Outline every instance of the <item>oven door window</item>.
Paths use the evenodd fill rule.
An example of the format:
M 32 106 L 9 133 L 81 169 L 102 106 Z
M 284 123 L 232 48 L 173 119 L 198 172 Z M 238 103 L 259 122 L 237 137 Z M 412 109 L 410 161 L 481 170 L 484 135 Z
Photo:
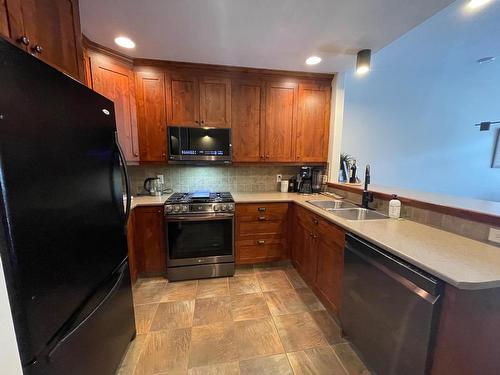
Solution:
M 168 234 L 169 256 L 170 259 L 180 259 L 199 258 L 217 256 L 225 256 L 232 255 L 233 251 L 233 220 L 231 218 L 222 220 L 178 221 L 168 222 L 167 227 Z

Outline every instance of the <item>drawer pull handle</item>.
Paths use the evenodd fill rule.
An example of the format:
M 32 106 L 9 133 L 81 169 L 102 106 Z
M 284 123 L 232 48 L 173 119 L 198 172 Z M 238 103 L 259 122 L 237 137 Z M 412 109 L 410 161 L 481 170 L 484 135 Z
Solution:
M 263 221 L 267 220 L 266 219 L 266 217 L 264 216 L 259 216 L 258 220 Z
M 258 210 L 260 212 L 265 212 L 266 210 L 266 208 L 264 207 L 259 207 Z
M 258 244 L 260 245 L 265 244 L 265 240 L 258 240 L 257 243 Z

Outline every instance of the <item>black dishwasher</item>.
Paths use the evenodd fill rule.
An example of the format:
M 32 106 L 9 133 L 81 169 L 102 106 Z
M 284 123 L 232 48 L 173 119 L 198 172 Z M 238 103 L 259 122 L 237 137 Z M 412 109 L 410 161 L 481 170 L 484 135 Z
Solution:
M 344 259 L 344 273 L 342 291 L 342 308 L 340 314 L 342 330 L 369 367 L 379 375 L 420 375 L 428 373 L 430 368 L 430 357 L 443 287 L 443 282 L 398 258 L 351 234 L 347 234 Z

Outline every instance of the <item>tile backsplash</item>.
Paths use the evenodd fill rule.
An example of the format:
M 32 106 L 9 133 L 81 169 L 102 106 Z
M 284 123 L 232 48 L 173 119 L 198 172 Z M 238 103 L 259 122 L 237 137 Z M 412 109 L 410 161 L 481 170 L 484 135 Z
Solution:
M 165 183 L 165 187 L 171 189 L 175 192 L 190 192 L 198 190 L 242 192 L 265 192 L 278 191 L 278 184 L 276 181 L 276 175 L 281 174 L 285 180 L 298 173 L 300 167 L 280 166 L 186 166 L 128 166 L 133 194 L 142 193 L 144 180 L 149 177 L 154 177 L 160 174 L 164 175 Z

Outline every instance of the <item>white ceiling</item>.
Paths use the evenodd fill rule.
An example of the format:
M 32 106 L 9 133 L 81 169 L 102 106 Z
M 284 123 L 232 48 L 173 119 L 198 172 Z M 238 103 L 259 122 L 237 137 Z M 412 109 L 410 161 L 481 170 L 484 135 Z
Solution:
M 337 72 L 352 68 L 355 62 L 355 54 L 359 49 L 370 48 L 376 52 L 454 1 L 451 0 L 218 0 L 80 0 L 81 21 L 83 33 L 93 41 L 135 57 L 262 68 L 318 72 Z M 137 43 L 135 50 L 127 50 L 116 46 L 113 41 L 117 35 L 127 35 Z M 324 61 L 316 66 L 307 66 L 304 62 L 309 55 L 320 55 Z

